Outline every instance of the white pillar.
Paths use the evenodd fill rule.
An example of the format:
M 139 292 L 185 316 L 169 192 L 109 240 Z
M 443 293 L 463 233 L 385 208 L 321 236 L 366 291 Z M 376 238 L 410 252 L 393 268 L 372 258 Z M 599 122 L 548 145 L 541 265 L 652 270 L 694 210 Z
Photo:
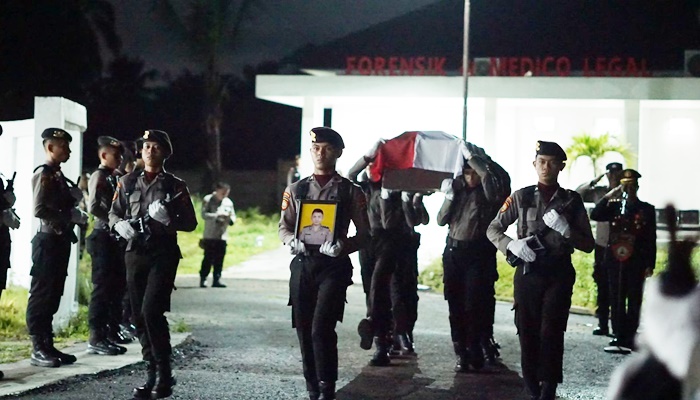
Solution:
M 630 152 L 635 155 L 639 155 L 640 129 L 640 100 L 626 100 L 624 103 L 624 124 L 623 131 L 624 139 L 630 146 Z M 630 164 L 627 168 L 638 169 L 638 157 L 631 157 Z

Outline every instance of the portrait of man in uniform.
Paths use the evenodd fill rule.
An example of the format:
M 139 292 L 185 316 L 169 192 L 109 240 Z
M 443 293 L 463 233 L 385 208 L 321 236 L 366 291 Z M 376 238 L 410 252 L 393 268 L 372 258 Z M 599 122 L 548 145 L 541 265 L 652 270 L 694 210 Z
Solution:
M 297 225 L 297 238 L 307 245 L 321 245 L 326 242 L 333 242 L 334 237 L 337 202 L 302 201 L 299 213 Z

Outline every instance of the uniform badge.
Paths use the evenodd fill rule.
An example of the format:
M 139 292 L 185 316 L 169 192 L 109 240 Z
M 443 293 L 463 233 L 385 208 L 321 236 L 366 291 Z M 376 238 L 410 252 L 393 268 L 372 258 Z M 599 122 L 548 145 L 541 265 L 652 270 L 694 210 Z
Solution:
M 64 133 L 62 131 L 58 131 L 58 130 L 53 132 L 52 136 L 58 138 L 62 138 L 64 137 Z
M 499 211 L 501 212 L 499 213 L 503 213 L 507 211 L 512 203 L 512 198 L 510 195 L 505 201 Z
M 283 199 L 281 207 L 281 210 L 284 211 L 289 207 L 290 200 L 291 198 L 291 194 L 288 192 L 284 192 L 283 195 Z
M 113 197 L 112 201 L 115 202 L 118 197 L 118 192 L 121 187 L 122 187 L 121 182 L 118 181 L 117 184 L 117 190 L 114 191 Z
M 149 137 L 150 132 L 149 131 L 145 131 L 143 137 L 143 139 L 148 139 Z
M 311 142 L 312 141 L 314 144 L 316 141 L 316 133 L 314 131 L 310 131 Z

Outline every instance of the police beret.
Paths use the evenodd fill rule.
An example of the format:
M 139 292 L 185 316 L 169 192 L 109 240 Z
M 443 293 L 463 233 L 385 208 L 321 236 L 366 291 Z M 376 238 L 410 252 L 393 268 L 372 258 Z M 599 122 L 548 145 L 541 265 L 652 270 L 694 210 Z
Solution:
M 59 128 L 47 128 L 42 132 L 41 137 L 43 140 L 50 139 L 62 139 L 68 142 L 72 142 L 72 138 L 70 134 L 64 130 Z
M 311 129 L 310 134 L 312 143 L 321 143 L 326 142 L 337 148 L 342 149 L 344 148 L 344 143 L 342 138 L 337 132 L 330 128 L 326 127 L 318 127 Z
M 168 134 L 166 132 L 159 130 L 146 130 L 141 138 L 142 143 L 149 141 L 158 143 L 164 147 L 167 151 L 170 156 L 173 151 L 172 145 Z M 138 144 L 138 138 L 137 141 Z
M 536 148 L 536 155 L 542 155 L 553 156 L 563 161 L 567 160 L 567 156 L 563 149 L 557 143 L 553 142 L 541 141 L 537 141 Z
M 606 165 L 606 171 L 621 171 L 623 168 L 622 164 L 618 162 L 613 162 Z
M 641 179 L 641 174 L 636 171 L 637 170 L 631 169 L 626 169 L 622 171 L 622 175 L 620 181 L 621 183 L 625 183 L 636 182 L 640 177 Z
M 124 147 L 122 143 L 120 141 L 113 137 L 109 136 L 99 136 L 97 139 L 98 146 L 101 148 L 104 147 L 111 147 L 123 153 L 124 151 Z

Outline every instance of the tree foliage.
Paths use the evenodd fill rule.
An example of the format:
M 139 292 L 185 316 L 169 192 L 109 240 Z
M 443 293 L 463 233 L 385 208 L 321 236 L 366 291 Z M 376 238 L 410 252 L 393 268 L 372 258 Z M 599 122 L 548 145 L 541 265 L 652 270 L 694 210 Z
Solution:
M 616 138 L 607 133 L 596 137 L 585 132 L 572 137 L 572 144 L 566 149 L 567 157 L 575 162 L 579 157 L 589 157 L 593 166 L 595 176 L 599 175 L 600 171 L 598 164 L 599 160 L 607 153 L 612 152 L 618 153 L 624 157 L 627 164 L 629 164 L 633 156 L 627 145 L 619 143 Z

